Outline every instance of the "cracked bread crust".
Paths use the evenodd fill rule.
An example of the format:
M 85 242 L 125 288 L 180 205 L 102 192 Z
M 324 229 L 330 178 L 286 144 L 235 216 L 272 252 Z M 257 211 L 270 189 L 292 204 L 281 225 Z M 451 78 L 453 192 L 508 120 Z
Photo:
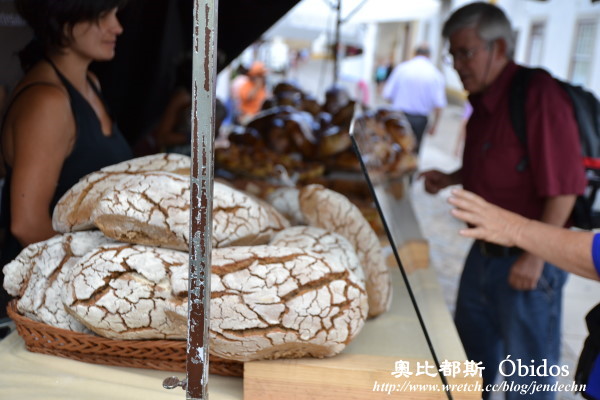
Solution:
M 367 316 L 367 295 L 356 276 L 345 266 L 336 263 L 324 256 L 301 249 L 270 246 L 223 247 L 212 251 L 210 346 L 212 353 L 224 358 L 242 361 L 279 358 L 314 357 L 328 357 L 339 353 L 360 331 Z M 81 259 L 68 281 L 63 300 L 73 314 L 90 329 L 101 336 L 122 339 L 184 339 L 187 334 L 187 254 L 179 251 L 136 245 L 113 245 L 97 248 Z
M 243 246 L 267 244 L 275 233 L 290 226 L 288 220 L 279 213 L 274 207 L 247 194 L 215 181 L 213 197 L 213 224 L 212 241 L 213 247 L 218 248 L 233 246 Z
M 392 289 L 390 273 L 384 260 L 381 246 L 377 236 L 358 208 L 343 195 L 319 185 L 307 185 L 301 189 L 299 197 L 301 211 L 309 225 L 318 227 L 339 234 L 347 239 L 353 246 L 363 267 L 366 279 L 366 287 L 369 299 L 369 317 L 374 317 L 383 313 L 388 310 L 391 304 Z
M 4 285 L 9 294 L 18 298 L 17 303 L 17 309 L 23 315 L 33 320 L 45 323 L 59 328 L 80 332 L 89 332 L 79 321 L 74 318 L 65 310 L 61 298 L 65 279 L 81 257 L 94 248 L 102 245 L 114 242 L 98 231 L 86 231 L 56 236 L 45 241 L 29 245 L 11 262 L 4 267 L 5 280 Z
M 190 203 L 189 178 L 166 172 L 141 172 L 117 183 L 112 189 L 105 192 L 103 197 L 97 203 L 91 217 L 97 227 L 107 236 L 122 242 L 163 247 L 187 251 L 189 239 L 189 213 Z
M 165 308 L 168 302 L 176 304 L 187 302 L 187 290 L 174 293 L 173 288 L 187 288 L 187 275 L 182 274 L 182 269 L 188 269 L 188 254 L 180 251 L 137 245 L 119 244 L 99 247 L 85 255 L 73 270 L 68 280 L 63 295 L 63 302 L 71 314 L 92 331 L 107 338 L 130 339 L 185 339 L 187 335 L 187 324 L 170 318 L 165 313 Z
M 364 324 L 367 314 L 367 297 L 356 276 L 345 266 L 335 263 L 323 256 L 303 249 L 269 246 L 217 248 L 212 253 L 211 296 L 211 352 L 223 358 L 245 361 L 265 359 L 332 356 L 339 353 L 358 333 Z
M 187 251 L 189 244 L 189 225 L 190 201 L 189 180 L 175 174 L 151 172 L 137 174 L 119 183 L 111 190 L 106 192 L 97 204 L 92 216 L 94 222 L 106 235 L 119 241 L 137 244 L 151 245 Z M 266 244 L 277 231 L 289 226 L 289 222 L 270 205 L 224 184 L 214 183 L 213 198 L 213 221 L 212 244 L 214 248 L 238 245 Z
M 54 210 L 52 221 L 54 229 L 58 232 L 68 232 L 85 230 L 94 228 L 91 216 L 96 204 L 106 191 L 111 190 L 116 184 L 133 175 L 143 172 L 151 172 L 162 171 L 180 174 L 188 176 L 191 166 L 191 159 L 187 156 L 176 154 L 156 154 L 123 162 L 103 168 L 84 177 L 61 197 Z
M 301 248 L 331 258 L 337 263 L 346 267 L 353 272 L 357 279 L 361 284 L 363 289 L 365 289 L 365 277 L 364 272 L 354 248 L 347 239 L 340 235 L 317 227 L 309 226 L 294 226 L 285 229 L 277 233 L 273 238 L 269 244 L 272 246 Z

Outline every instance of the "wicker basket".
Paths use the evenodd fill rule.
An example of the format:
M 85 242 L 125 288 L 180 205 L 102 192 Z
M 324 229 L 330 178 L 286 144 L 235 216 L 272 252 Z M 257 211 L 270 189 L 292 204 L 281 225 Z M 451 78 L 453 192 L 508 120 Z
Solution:
M 61 329 L 34 321 L 19 314 L 16 307 L 16 301 L 12 300 L 8 307 L 8 315 L 15 323 L 18 333 L 24 340 L 26 347 L 29 351 L 63 357 L 90 363 L 116 366 L 186 372 L 186 341 L 170 340 L 117 340 Z M 243 373 L 243 363 L 224 359 L 210 355 L 209 368 L 212 374 L 241 377 Z

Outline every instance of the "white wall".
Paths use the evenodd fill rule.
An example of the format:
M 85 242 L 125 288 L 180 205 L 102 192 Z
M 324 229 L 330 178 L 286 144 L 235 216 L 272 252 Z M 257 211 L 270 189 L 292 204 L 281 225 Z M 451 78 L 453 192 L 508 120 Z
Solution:
M 543 2 L 528 0 L 498 0 L 497 3 L 507 14 L 518 34 L 515 56 L 517 62 L 522 63 L 526 60 L 529 42 L 530 29 L 533 22 L 546 21 L 546 27 L 542 57 L 542 66 L 559 78 L 568 79 L 571 56 L 573 49 L 577 20 L 583 17 L 597 19 L 597 24 L 594 56 L 592 68 L 592 74 L 588 88 L 600 96 L 600 3 L 592 4 L 590 0 L 550 0 Z M 447 85 L 454 89 L 461 90 L 462 86 L 455 73 L 450 68 L 444 67 Z M 471 2 L 471 0 L 454 0 L 452 10 Z M 436 24 L 435 16 L 429 20 L 432 24 Z M 439 21 L 439 30 L 443 24 L 443 21 Z M 443 45 L 440 39 L 439 44 Z

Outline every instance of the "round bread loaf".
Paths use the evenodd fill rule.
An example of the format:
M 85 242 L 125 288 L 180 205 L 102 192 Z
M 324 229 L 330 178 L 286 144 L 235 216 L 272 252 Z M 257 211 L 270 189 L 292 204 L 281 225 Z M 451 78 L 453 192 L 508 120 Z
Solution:
M 188 253 L 167 249 L 138 245 L 117 244 L 99 247 L 86 254 L 72 270 L 70 277 L 65 282 L 63 302 L 71 314 L 92 331 L 107 338 L 130 339 L 185 339 L 187 335 L 187 323 L 170 319 L 165 313 L 165 307 L 169 301 L 176 304 L 187 302 L 187 292 L 173 292 L 173 287 L 187 287 L 187 277 L 181 271 L 188 268 Z M 173 279 L 182 281 L 173 283 Z
M 367 296 L 355 275 L 346 266 L 334 262 L 326 257 L 303 249 L 268 246 L 216 248 L 212 253 L 211 296 L 211 322 L 210 326 L 211 352 L 223 358 L 245 361 L 265 359 L 332 356 L 339 353 L 358 333 L 364 324 L 367 314 Z
M 111 190 L 106 190 L 95 206 L 91 218 L 96 226 L 107 236 L 123 242 L 157 246 L 181 250 L 187 250 L 189 246 L 189 231 L 190 205 L 189 178 L 166 172 L 141 172 L 120 181 Z M 289 226 L 289 222 L 269 204 L 221 183 L 215 182 L 213 193 L 213 222 L 212 243 L 213 247 L 222 247 L 238 245 L 267 244 L 275 232 Z
M 106 191 L 110 190 L 118 183 L 134 174 L 159 171 L 171 172 L 186 175 L 190 174 L 191 159 L 187 156 L 176 154 L 157 154 L 149 156 L 142 157 L 112 165 L 90 174 L 84 177 L 69 190 L 65 193 L 54 208 L 52 221 L 54 230 L 64 233 L 74 231 L 93 229 L 94 226 L 91 215 L 97 203 Z
M 308 224 L 339 234 L 347 239 L 353 246 L 364 269 L 366 280 L 366 287 L 369 299 L 369 317 L 374 317 L 388 310 L 391 304 L 392 289 L 390 273 L 383 257 L 382 249 L 377 236 L 368 222 L 357 207 L 353 204 L 343 195 L 319 185 L 309 185 L 302 188 L 299 195 L 300 208 Z
M 81 323 L 70 315 L 65 309 L 62 302 L 61 295 L 64 288 L 64 280 L 79 259 L 92 249 L 102 245 L 114 242 L 97 230 L 59 235 L 47 240 L 29 245 L 11 262 L 5 265 L 3 269 L 5 277 L 4 286 L 8 293 L 17 298 L 17 310 L 23 315 L 33 320 L 41 322 L 60 328 L 80 332 L 89 332 Z
M 122 242 L 157 246 L 187 251 L 189 240 L 190 195 L 189 178 L 166 172 L 140 172 L 117 183 L 112 189 L 105 191 L 103 196 L 98 201 L 91 215 L 94 224 L 107 236 Z
M 367 316 L 367 295 L 356 276 L 346 267 L 324 256 L 301 249 L 270 246 L 242 246 L 214 249 L 212 253 L 211 292 L 210 308 L 211 318 L 209 331 L 211 353 L 224 358 L 242 361 L 279 358 L 324 357 L 337 354 L 359 333 Z M 96 248 L 81 259 L 66 282 L 63 300 L 71 313 L 92 331 L 104 337 L 126 339 L 186 338 L 187 332 L 187 254 L 173 250 L 136 245 L 113 245 Z

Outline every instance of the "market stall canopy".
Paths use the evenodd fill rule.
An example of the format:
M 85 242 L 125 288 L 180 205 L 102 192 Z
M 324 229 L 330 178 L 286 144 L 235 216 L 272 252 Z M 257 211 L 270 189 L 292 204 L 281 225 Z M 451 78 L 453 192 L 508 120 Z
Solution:
M 398 0 L 391 2 L 388 0 L 367 0 L 357 13 L 349 19 L 349 23 L 365 23 L 374 22 L 381 23 L 386 22 L 413 21 L 425 19 L 430 17 L 437 13 L 440 7 L 440 0 L 421 0 L 417 2 L 410 0 Z
M 343 0 L 341 4 L 341 40 L 347 44 L 362 44 L 364 31 L 360 27 L 365 23 L 412 21 L 430 17 L 438 11 L 440 6 L 440 0 L 422 0 L 418 2 L 410 0 L 397 0 L 393 1 L 385 0 Z M 268 38 L 284 35 L 288 38 L 311 41 L 323 34 L 330 34 L 333 41 L 333 31 L 336 21 L 336 9 L 337 1 L 311 0 L 302 0 L 265 33 L 264 37 Z

